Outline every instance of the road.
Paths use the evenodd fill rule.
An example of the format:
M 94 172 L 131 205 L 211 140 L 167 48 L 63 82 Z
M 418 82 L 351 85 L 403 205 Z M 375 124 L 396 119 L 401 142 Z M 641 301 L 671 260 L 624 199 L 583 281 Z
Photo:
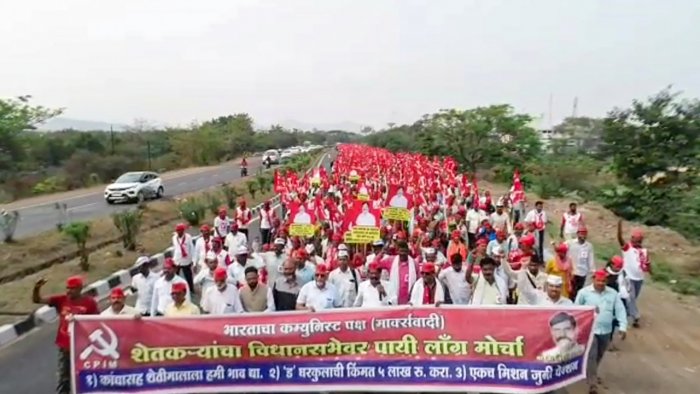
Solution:
M 11 393 L 49 393 L 54 392 L 56 380 L 55 373 L 57 361 L 57 356 L 54 341 L 57 327 L 57 323 L 52 323 L 35 330 L 23 338 L 5 347 L 0 349 L 0 394 Z M 250 224 L 249 231 L 252 239 L 259 235 L 258 220 Z M 196 190 L 204 187 L 203 182 L 199 181 L 201 186 L 193 187 L 188 185 L 188 190 Z M 130 297 L 126 302 L 130 305 L 134 305 L 134 297 Z M 209 181 L 208 185 L 214 185 L 222 181 Z M 330 160 L 324 160 L 324 165 L 328 166 Z M 100 307 L 106 308 L 107 304 L 103 302 Z
M 70 220 L 82 221 L 96 218 L 129 208 L 127 204 L 108 205 L 103 196 L 103 189 L 61 199 L 57 199 L 46 203 L 32 205 L 17 209 L 21 218 L 15 234 L 17 239 L 49 230 L 54 229 L 60 217 L 59 211 L 55 207 L 56 203 L 67 204 L 67 213 Z M 240 169 L 238 164 L 230 162 L 201 172 L 183 174 L 163 181 L 166 196 L 174 196 L 197 191 L 228 182 L 240 179 Z M 253 176 L 261 164 L 261 157 L 256 157 L 249 160 L 249 174 Z

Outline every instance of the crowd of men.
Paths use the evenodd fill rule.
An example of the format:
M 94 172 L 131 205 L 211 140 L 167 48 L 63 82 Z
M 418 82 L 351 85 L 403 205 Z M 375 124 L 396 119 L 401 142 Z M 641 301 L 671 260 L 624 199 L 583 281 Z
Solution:
M 558 230 L 559 240 L 546 245 L 548 230 L 553 224 L 540 200 L 527 212 L 524 190 L 516 172 L 510 193 L 493 199 L 488 191 L 479 191 L 477 181 L 457 172 L 453 160 L 429 158 L 413 154 L 394 154 L 381 150 L 343 144 L 330 174 L 323 167 L 298 179 L 296 174 L 276 174 L 275 187 L 283 202 L 281 215 L 267 202 L 254 218 L 244 201 L 231 213 L 224 209 L 207 225 L 202 226 L 195 242 L 183 224 L 176 227 L 172 239 L 173 253 L 156 272 L 147 256 L 135 261 L 140 272 L 133 277 L 130 290 L 135 294 L 134 306 L 125 305 L 126 295 L 123 289 L 112 290 L 110 307 L 99 313 L 94 299 L 81 295 L 82 281 L 78 276 L 68 280 L 66 294 L 43 298 L 39 292 L 44 281 L 37 282 L 33 295 L 34 301 L 56 307 L 61 318 L 56 343 L 59 348 L 59 393 L 69 393 L 68 321 L 72 314 L 89 314 L 147 316 L 217 315 L 302 310 L 312 312 L 332 308 L 354 308 L 402 305 L 538 305 L 542 306 L 591 305 L 597 307 L 593 343 L 588 362 L 588 383 L 591 394 L 599 391 L 598 367 L 617 330 L 624 340 L 629 320 L 638 328 L 640 315 L 637 302 L 650 262 L 641 231 L 635 229 L 626 241 L 621 223 L 617 226 L 621 252 L 599 269 L 593 246 L 587 239 L 586 220 L 573 202 L 563 215 Z M 377 239 L 369 243 L 346 242 L 345 234 L 353 228 L 347 217 L 358 199 L 381 211 L 398 188 L 411 200 L 409 221 L 380 219 Z M 314 214 L 314 236 L 295 236 L 292 217 L 302 207 L 303 214 Z M 252 223 L 258 221 L 259 234 L 249 232 Z

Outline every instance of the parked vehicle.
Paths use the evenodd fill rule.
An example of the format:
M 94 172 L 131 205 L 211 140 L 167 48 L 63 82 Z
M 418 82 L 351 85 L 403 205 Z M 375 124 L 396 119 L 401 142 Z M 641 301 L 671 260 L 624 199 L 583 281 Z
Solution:
M 111 184 L 106 187 L 104 194 L 105 200 L 110 204 L 121 202 L 141 202 L 148 199 L 154 199 L 161 198 L 164 194 L 164 188 L 161 178 L 156 172 L 129 172 L 125 173 L 118 178 Z
M 271 164 L 279 164 L 280 158 L 278 151 L 274 149 L 266 150 L 263 154 L 263 161 L 264 163 L 267 159 Z

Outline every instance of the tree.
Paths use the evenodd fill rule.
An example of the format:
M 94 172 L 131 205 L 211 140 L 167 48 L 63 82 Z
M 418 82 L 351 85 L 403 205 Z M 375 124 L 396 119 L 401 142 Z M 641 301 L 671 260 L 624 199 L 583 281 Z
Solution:
M 35 125 L 39 124 L 62 113 L 62 109 L 53 110 L 40 106 L 34 106 L 29 104 L 30 96 L 21 96 L 15 99 L 0 99 L 0 168 L 11 170 L 17 168 L 17 165 L 24 156 L 24 151 L 18 139 L 21 134 L 27 130 L 34 129 Z
M 425 116 L 420 123 L 422 130 L 419 136 L 422 152 L 429 154 L 450 155 L 465 166 L 468 171 L 475 172 L 479 166 L 498 162 L 517 165 L 538 154 L 541 148 L 536 132 L 529 125 L 533 119 L 528 115 L 515 113 L 510 105 L 493 105 L 488 107 L 479 107 L 467 110 L 452 109 Z
M 140 231 L 142 223 L 143 213 L 142 209 L 136 209 L 134 210 L 125 210 L 120 212 L 116 212 L 112 214 L 113 223 L 120 233 L 122 238 L 123 247 L 127 250 L 134 251 L 136 250 L 138 235 Z
M 86 272 L 90 270 L 89 259 L 89 253 L 87 250 L 87 242 L 90 236 L 90 224 L 85 222 L 73 222 L 63 227 L 62 232 L 68 237 L 76 243 L 80 260 L 79 264 L 82 271 Z
M 612 168 L 619 181 L 619 186 L 604 191 L 605 202 L 619 214 L 631 219 L 638 219 L 650 225 L 664 225 L 673 221 L 680 206 L 685 209 L 683 222 L 700 220 L 700 208 L 687 205 L 688 201 L 694 201 L 692 193 L 697 190 L 700 159 L 700 102 L 681 99 L 668 88 L 645 101 L 635 100 L 630 108 L 612 110 L 605 120 L 603 132 L 603 152 L 612 159 Z M 692 230 L 693 226 L 683 226 Z
M 246 184 L 248 192 L 253 200 L 254 199 L 258 190 L 258 185 L 256 181 L 254 180 L 248 180 Z

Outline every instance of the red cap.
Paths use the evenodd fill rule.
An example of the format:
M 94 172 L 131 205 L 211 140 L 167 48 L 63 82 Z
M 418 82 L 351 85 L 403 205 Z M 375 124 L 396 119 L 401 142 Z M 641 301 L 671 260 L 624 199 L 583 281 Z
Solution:
M 214 274 L 214 280 L 219 281 L 228 279 L 227 278 L 227 271 L 226 269 L 222 267 L 219 267 L 215 269 Z
M 371 262 L 368 266 L 368 272 L 377 271 L 379 271 L 381 267 L 380 266 L 379 262 L 373 261 L 375 262 Z
M 210 231 L 210 227 L 206 224 L 204 224 L 200 227 L 200 231 L 203 232 L 208 232 Z
M 122 288 L 115 288 L 113 289 L 112 289 L 110 294 L 110 298 L 115 299 L 122 299 L 126 298 L 124 291 Z
M 82 277 L 78 276 L 70 276 L 66 281 L 66 287 L 71 289 L 84 287 L 83 286 L 84 283 Z
M 565 243 L 563 242 L 558 245 L 557 245 L 555 249 L 557 253 L 564 254 L 568 252 L 568 245 Z
M 174 283 L 171 287 L 171 294 L 176 293 L 186 293 L 187 291 L 187 283 L 183 282 L 176 282 L 178 283 Z
M 175 268 L 175 264 L 173 259 L 169 257 L 164 259 L 163 268 L 168 269 L 173 269 Z
M 453 239 L 457 238 L 461 238 L 461 234 L 459 230 L 453 230 L 451 235 Z
M 623 266 L 624 261 L 622 257 L 616 255 L 611 258 L 611 262 L 613 267 L 617 269 L 621 269 Z
M 643 231 L 639 228 L 633 228 L 631 232 L 631 238 L 636 239 L 643 239 L 644 237 Z
M 421 273 L 434 274 L 436 270 L 434 263 L 427 262 L 423 264 L 421 268 Z
M 320 275 L 327 275 L 329 272 L 328 266 L 324 264 L 320 264 L 316 267 L 315 274 Z
M 486 238 L 479 238 L 476 242 L 477 245 L 488 245 L 488 241 L 489 242 Z
M 519 222 L 514 225 L 514 230 L 516 231 L 520 231 L 524 230 L 524 224 L 521 222 Z
M 497 231 L 496 229 L 496 235 L 499 236 L 505 237 L 506 236 L 506 232 L 502 229 L 498 229 Z
M 520 244 L 531 247 L 533 247 L 535 243 L 535 239 L 533 235 L 529 234 L 520 238 Z
M 594 277 L 597 280 L 603 280 L 607 279 L 608 274 L 606 270 L 604 269 L 600 269 L 596 271 L 595 270 Z
M 183 232 L 185 231 L 187 226 L 183 223 L 178 223 L 175 227 L 175 231 L 178 232 Z
M 342 241 L 342 235 L 338 232 L 337 232 L 333 234 L 332 239 L 334 241 L 338 241 L 336 242 Z
M 587 228 L 584 226 L 582 225 L 578 227 L 577 233 L 582 234 L 587 234 L 588 232 Z
M 238 230 L 239 227 L 237 223 L 233 222 L 235 223 L 232 223 L 230 224 L 230 228 L 233 229 Z

